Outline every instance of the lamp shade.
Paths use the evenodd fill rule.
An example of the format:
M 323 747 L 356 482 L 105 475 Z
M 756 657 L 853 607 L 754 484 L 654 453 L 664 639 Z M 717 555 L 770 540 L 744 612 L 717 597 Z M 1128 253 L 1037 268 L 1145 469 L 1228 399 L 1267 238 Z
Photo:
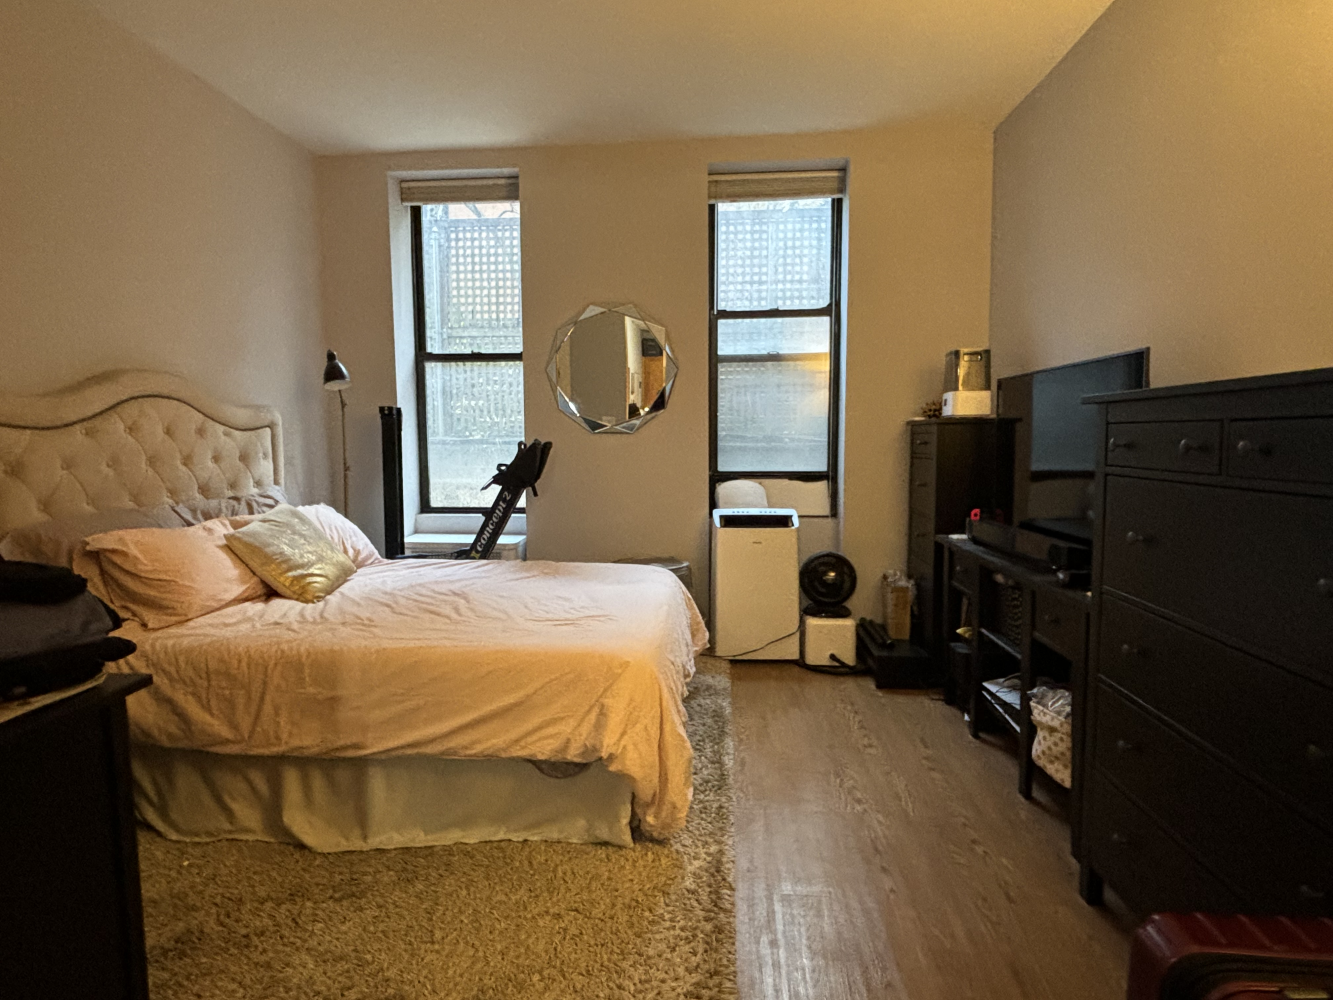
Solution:
M 332 391 L 341 389 L 350 384 L 350 377 L 346 367 L 342 364 L 333 350 L 328 350 L 326 364 L 323 375 L 324 388 Z

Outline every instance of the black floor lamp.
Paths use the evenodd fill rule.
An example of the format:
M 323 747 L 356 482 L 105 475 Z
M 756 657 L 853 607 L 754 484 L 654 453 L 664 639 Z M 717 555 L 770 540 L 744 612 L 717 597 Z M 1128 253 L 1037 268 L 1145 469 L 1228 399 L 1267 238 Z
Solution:
M 348 462 L 346 427 L 346 403 L 342 390 L 350 384 L 350 376 L 345 366 L 341 363 L 333 350 L 328 350 L 326 364 L 323 375 L 323 385 L 326 390 L 337 391 L 340 405 L 343 485 L 342 500 L 342 514 L 348 515 L 349 491 L 349 476 L 350 470 Z

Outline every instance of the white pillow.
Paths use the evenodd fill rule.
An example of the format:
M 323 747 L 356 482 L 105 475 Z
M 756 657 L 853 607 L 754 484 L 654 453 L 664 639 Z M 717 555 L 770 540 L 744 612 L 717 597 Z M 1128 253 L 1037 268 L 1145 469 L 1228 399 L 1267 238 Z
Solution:
M 342 514 L 326 504 L 298 506 L 299 511 L 316 524 L 320 529 L 353 563 L 358 569 L 388 561 L 379 554 L 374 545 L 362 530 Z

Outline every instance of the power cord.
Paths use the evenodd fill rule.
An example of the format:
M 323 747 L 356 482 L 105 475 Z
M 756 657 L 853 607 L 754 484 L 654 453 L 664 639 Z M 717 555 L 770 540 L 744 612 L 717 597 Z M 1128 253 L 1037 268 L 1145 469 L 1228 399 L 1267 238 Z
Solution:
M 838 676 L 851 676 L 867 673 L 871 671 L 856 664 L 849 664 L 834 654 L 829 655 L 837 666 L 831 666 L 811 664 L 798 660 L 798 665 L 807 670 L 824 674 Z
M 870 669 L 862 667 L 855 663 L 849 664 L 835 654 L 830 654 L 830 658 L 834 661 L 835 665 L 829 666 L 825 665 L 807 664 L 800 659 L 796 661 L 798 665 L 807 670 L 834 676 L 852 676 L 871 673 Z M 758 647 L 737 653 L 721 654 L 713 653 L 725 659 L 734 659 L 758 651 L 799 633 L 799 628 L 785 635 L 769 641 Z
M 725 659 L 732 659 L 742 657 L 758 651 L 799 633 L 800 629 L 798 625 L 798 628 L 784 635 L 768 641 L 759 646 L 752 649 L 734 653 L 722 654 L 714 652 L 715 655 Z

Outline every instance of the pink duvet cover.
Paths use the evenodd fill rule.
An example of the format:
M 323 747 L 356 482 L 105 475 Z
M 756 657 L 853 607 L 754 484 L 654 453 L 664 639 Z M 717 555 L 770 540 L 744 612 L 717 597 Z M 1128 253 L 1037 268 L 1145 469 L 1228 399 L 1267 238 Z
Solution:
M 154 632 L 130 624 L 120 633 L 140 644 L 138 653 L 107 668 L 150 672 L 155 683 L 129 701 L 132 736 L 143 743 L 232 754 L 328 757 L 422 754 L 459 758 L 522 758 L 583 762 L 600 759 L 632 782 L 635 814 L 648 835 L 664 837 L 684 825 L 691 797 L 691 749 L 686 736 L 683 700 L 696 653 L 707 644 L 707 631 L 689 594 L 672 574 L 660 568 L 630 565 L 533 562 L 406 560 L 367 566 L 321 604 L 306 605 L 278 598 L 242 604 Z

